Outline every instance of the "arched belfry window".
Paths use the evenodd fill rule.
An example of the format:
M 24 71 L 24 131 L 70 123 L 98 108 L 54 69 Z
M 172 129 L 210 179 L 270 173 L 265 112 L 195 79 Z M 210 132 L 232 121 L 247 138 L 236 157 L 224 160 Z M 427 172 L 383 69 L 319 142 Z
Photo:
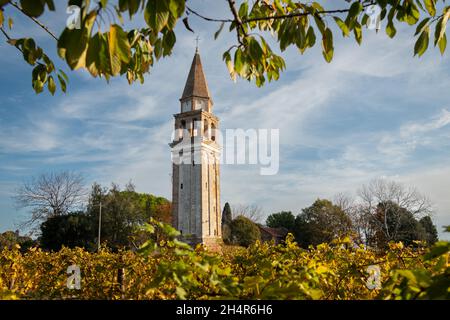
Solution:
M 203 136 L 207 139 L 209 139 L 209 124 L 207 120 L 204 120 Z
M 194 118 L 192 122 L 192 131 L 191 136 L 197 136 L 198 134 L 198 119 L 196 118 Z
M 215 141 L 216 137 L 216 127 L 214 123 L 212 123 L 211 126 L 211 140 L 214 141 Z
M 181 122 L 179 130 L 179 139 L 182 140 L 185 133 L 186 127 L 186 122 L 185 120 L 181 120 Z

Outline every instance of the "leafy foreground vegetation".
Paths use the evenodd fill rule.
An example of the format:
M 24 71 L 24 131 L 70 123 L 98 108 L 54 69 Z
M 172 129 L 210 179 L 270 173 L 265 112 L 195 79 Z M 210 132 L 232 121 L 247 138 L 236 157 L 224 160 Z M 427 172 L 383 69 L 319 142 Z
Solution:
M 259 88 L 267 81 L 278 80 L 286 64 L 281 54 L 290 47 L 296 48 L 301 55 L 314 46 L 321 47 L 323 57 L 327 63 L 332 61 L 335 49 L 335 40 L 340 33 L 345 38 L 354 39 L 359 46 L 362 42 L 365 26 L 380 29 L 382 25 L 388 37 L 394 38 L 400 25 L 415 29 L 414 56 L 422 56 L 433 42 L 443 55 L 447 47 L 446 27 L 450 16 L 450 6 L 446 5 L 445 0 L 361 0 L 327 1 L 322 5 L 316 1 L 274 0 L 252 1 L 227 0 L 229 10 L 226 15 L 217 18 L 208 15 L 213 6 L 217 6 L 217 1 L 211 1 L 201 9 L 196 9 L 196 4 L 185 0 L 96 0 L 71 0 L 65 1 L 43 0 L 22 0 L 18 1 L 0 0 L 0 34 L 8 44 L 15 47 L 18 54 L 32 67 L 32 87 L 36 93 L 41 93 L 46 87 L 53 96 L 57 89 L 57 81 L 62 92 L 66 92 L 68 77 L 64 71 L 58 68 L 59 62 L 63 62 L 72 70 L 85 69 L 93 77 L 110 78 L 120 76 L 126 77 L 130 84 L 136 81 L 144 82 L 144 77 L 158 60 L 171 55 L 181 29 L 175 27 L 181 19 L 187 30 L 194 32 L 204 28 L 206 23 L 217 24 L 218 29 L 213 36 L 216 40 L 223 31 L 234 33 L 236 42 L 224 52 L 222 57 L 233 80 L 238 77 L 254 82 Z M 45 50 L 31 35 L 35 33 L 17 34 L 17 30 L 27 30 L 21 25 L 24 17 L 29 18 L 53 40 L 60 61 L 53 60 L 50 51 Z M 51 31 L 51 12 L 60 18 L 65 9 L 71 14 L 64 30 Z M 204 23 L 193 30 L 190 25 L 190 18 Z M 379 16 L 371 14 L 374 4 L 380 9 Z M 274 50 L 268 45 L 274 41 Z M 22 18 L 16 21 L 16 13 Z M 21 27 L 15 28 L 17 22 Z
M 444 241 L 438 242 L 430 249 L 422 247 L 404 247 L 401 243 L 391 244 L 389 250 L 382 253 L 356 246 L 347 238 L 305 249 L 301 249 L 289 234 L 285 244 L 276 246 L 259 242 L 245 249 L 238 247 L 225 247 L 221 254 L 208 252 L 201 247 L 194 249 L 176 239 L 177 231 L 163 223 L 153 220 L 144 227 L 151 237 L 141 248 L 139 252 L 102 250 L 98 253 L 91 253 L 80 248 L 70 249 L 64 248 L 57 252 L 47 252 L 34 248 L 22 254 L 17 246 L 13 250 L 4 249 L 0 254 L 0 297 L 4 299 L 178 299 L 346 299 L 449 299 L 450 276 L 448 260 L 450 244 Z M 67 289 L 67 268 L 74 264 L 79 265 L 81 272 L 81 288 L 77 290 Z M 376 278 L 368 270 L 368 266 L 379 265 L 381 287 L 377 288 Z M 154 241 L 156 233 L 160 240 Z M 162 233 L 165 239 L 161 240 Z

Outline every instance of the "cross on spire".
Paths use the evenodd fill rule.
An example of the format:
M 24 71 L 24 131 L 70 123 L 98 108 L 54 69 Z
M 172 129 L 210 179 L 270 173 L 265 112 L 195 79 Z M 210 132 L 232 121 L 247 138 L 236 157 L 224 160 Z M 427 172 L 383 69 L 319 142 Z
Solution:
M 197 36 L 195 40 L 196 42 L 196 52 L 198 52 L 198 46 L 200 38 Z

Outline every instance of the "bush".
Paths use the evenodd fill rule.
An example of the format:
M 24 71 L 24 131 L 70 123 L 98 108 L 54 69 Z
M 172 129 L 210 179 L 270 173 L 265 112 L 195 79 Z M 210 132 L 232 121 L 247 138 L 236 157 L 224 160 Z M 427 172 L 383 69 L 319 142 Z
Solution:
M 73 213 L 65 215 L 51 217 L 41 224 L 41 232 L 40 243 L 42 248 L 50 250 L 58 251 L 64 246 L 71 248 L 80 247 L 87 249 L 93 249 L 95 246 L 95 230 L 92 218 L 85 214 L 80 212 L 78 213 Z
M 249 219 L 243 216 L 239 216 L 232 221 L 230 226 L 231 230 L 232 243 L 247 247 L 252 244 L 261 239 L 261 235 L 258 226 Z

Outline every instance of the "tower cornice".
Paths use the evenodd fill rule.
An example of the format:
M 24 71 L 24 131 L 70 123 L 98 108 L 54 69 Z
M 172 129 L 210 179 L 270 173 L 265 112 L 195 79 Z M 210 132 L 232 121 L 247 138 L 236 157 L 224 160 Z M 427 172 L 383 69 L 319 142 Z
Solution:
M 207 118 L 213 119 L 217 121 L 219 121 L 219 118 L 215 115 L 213 113 L 202 110 L 194 110 L 190 111 L 180 113 L 174 114 L 173 113 L 174 118 L 181 118 L 195 116 L 203 116 Z

